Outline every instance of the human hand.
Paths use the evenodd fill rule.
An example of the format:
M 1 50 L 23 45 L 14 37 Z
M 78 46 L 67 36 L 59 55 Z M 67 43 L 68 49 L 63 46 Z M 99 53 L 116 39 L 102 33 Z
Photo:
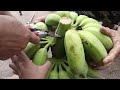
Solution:
M 39 37 L 38 37 L 25 27 L 23 24 L 13 17 L 6 15 L 0 15 L 0 60 L 5 60 L 12 57 L 14 55 L 16 55 L 26 47 L 28 42 L 31 42 L 35 44 L 39 43 Z
M 119 27 L 117 31 L 115 30 L 110 29 L 106 27 L 103 27 L 101 30 L 102 33 L 110 37 L 111 37 L 111 38 L 113 42 L 113 47 L 108 54 L 108 55 L 103 61 L 103 66 L 99 66 L 99 68 L 97 65 L 96 69 L 104 69 L 110 66 L 113 62 L 120 52 L 120 29 Z
M 46 63 L 44 65 L 38 66 L 33 63 L 32 60 L 29 59 L 23 51 L 17 56 L 15 56 L 11 58 L 13 62 L 13 64 L 10 64 L 10 66 L 14 71 L 14 73 L 18 75 L 20 79 L 45 79 L 46 76 L 50 67 L 51 67 L 51 62 L 50 61 L 46 61 Z

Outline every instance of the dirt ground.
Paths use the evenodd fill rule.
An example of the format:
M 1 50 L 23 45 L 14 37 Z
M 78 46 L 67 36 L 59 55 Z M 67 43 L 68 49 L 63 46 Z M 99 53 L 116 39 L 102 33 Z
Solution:
M 116 58 L 114 64 L 113 62 L 112 66 L 106 69 L 100 71 L 101 77 L 101 78 L 106 79 L 120 79 L 120 56 Z M 20 16 L 19 11 L 11 11 L 12 14 L 20 21 L 24 24 L 26 24 L 35 13 L 35 18 L 34 19 L 35 21 L 37 17 L 40 16 L 46 15 L 50 13 L 54 13 L 50 11 L 22 11 L 22 14 L 24 15 Z M 9 63 L 11 63 L 11 60 L 9 59 L 5 61 L 1 61 L 0 59 L 0 76 L 7 77 L 9 77 L 13 75 L 12 69 L 9 67 Z

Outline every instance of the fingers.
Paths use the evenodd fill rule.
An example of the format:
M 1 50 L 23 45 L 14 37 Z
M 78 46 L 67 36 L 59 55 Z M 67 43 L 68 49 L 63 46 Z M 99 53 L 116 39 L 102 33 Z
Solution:
M 110 51 L 108 55 L 103 61 L 104 64 L 106 64 L 113 61 L 119 53 L 120 51 L 120 47 L 118 46 L 116 47 L 115 47 Z
M 11 57 L 12 62 L 17 66 L 18 66 L 18 62 L 19 62 L 18 58 L 15 54 L 15 56 Z
M 112 62 L 107 63 L 106 65 L 94 68 L 97 70 L 102 70 L 109 67 L 110 65 L 111 67 Z
M 40 40 L 40 38 L 36 35 L 34 33 L 30 32 L 30 42 L 34 44 L 38 44 Z
M 23 62 L 27 62 L 30 61 L 29 57 L 26 55 L 24 51 L 21 51 L 17 56 L 18 59 Z
M 42 17 L 38 17 L 37 19 L 40 23 L 41 22 L 45 21 L 46 16 L 40 16 Z
M 108 36 L 112 37 L 114 33 L 113 31 L 106 27 L 102 27 L 100 31 L 102 33 Z
M 18 75 L 14 75 L 10 77 L 5 78 L 8 79 L 19 79 L 19 76 Z
M 120 31 L 120 25 L 117 30 L 118 31 Z
M 12 63 L 8 66 L 11 68 L 15 71 L 17 71 L 17 68 L 14 63 Z

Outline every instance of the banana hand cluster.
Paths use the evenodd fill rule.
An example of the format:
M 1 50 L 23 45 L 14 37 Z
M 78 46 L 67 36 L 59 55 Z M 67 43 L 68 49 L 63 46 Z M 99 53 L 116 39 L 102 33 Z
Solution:
M 49 79 L 87 79 L 85 78 L 90 77 L 94 78 L 99 77 L 99 73 L 95 70 L 92 68 L 90 63 L 92 62 L 99 65 L 100 64 L 101 64 L 103 60 L 108 54 L 111 49 L 112 49 L 113 45 L 112 41 L 110 37 L 105 35 L 100 32 L 100 30 L 102 26 L 98 21 L 94 19 L 84 15 L 79 15 L 75 12 L 71 11 L 57 11 L 56 13 L 50 14 L 47 16 L 44 23 L 39 23 L 35 25 L 44 29 L 42 30 L 49 29 L 48 31 L 52 31 L 51 27 L 56 27 L 53 34 L 61 37 L 52 37 L 52 36 L 45 38 L 41 38 L 39 45 L 34 45 L 30 43 L 27 46 L 24 50 L 29 57 L 29 58 L 33 60 L 33 64 L 34 63 L 37 65 L 41 65 L 45 63 L 45 62 L 48 58 L 48 50 L 51 46 L 52 57 L 51 59 L 52 65 L 50 69 L 46 78 Z

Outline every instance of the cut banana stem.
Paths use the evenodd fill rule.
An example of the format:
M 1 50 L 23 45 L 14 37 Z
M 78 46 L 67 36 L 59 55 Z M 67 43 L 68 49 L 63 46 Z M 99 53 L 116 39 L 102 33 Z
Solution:
M 66 53 L 65 55 L 64 42 L 64 38 L 65 32 L 71 28 L 71 26 L 72 20 L 70 18 L 64 17 L 62 18 L 61 18 L 57 29 L 55 33 L 63 37 L 56 37 L 55 39 L 55 43 L 52 47 L 51 50 L 52 48 L 52 53 L 53 57 L 58 58 L 58 59 L 61 58 L 65 57 Z
M 66 17 L 63 17 L 61 18 L 55 33 L 57 35 L 64 36 L 66 31 L 70 29 L 71 27 L 72 20 L 70 18 Z

